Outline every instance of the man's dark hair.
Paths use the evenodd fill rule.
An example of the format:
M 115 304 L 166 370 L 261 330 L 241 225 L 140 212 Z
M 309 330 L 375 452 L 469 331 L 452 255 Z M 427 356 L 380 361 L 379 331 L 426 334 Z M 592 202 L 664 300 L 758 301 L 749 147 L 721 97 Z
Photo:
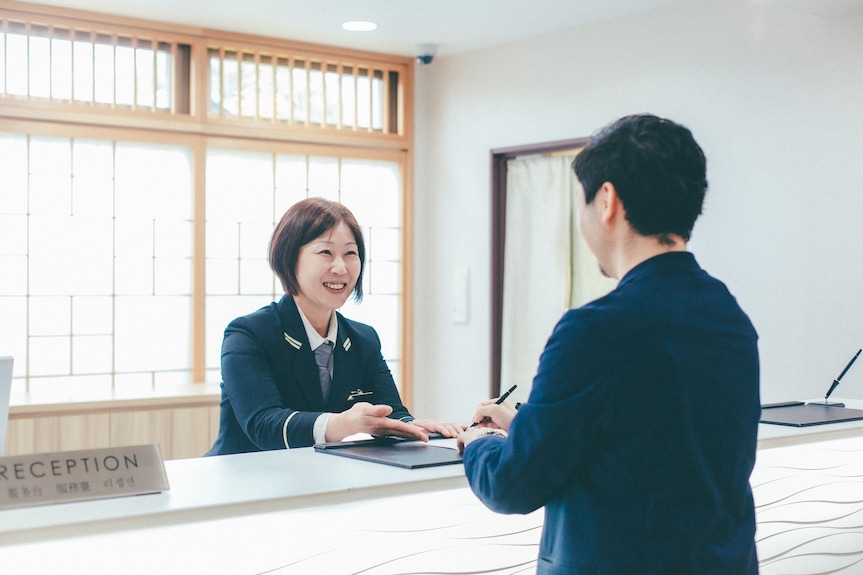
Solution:
M 688 242 L 695 221 L 701 213 L 707 187 L 705 155 L 688 129 L 669 120 L 650 115 L 634 115 L 621 118 L 597 132 L 574 160 L 572 166 L 578 179 L 584 190 L 586 203 L 590 204 L 605 181 L 613 184 L 626 212 L 626 218 L 635 231 L 644 236 L 658 236 L 663 243 L 669 243 L 668 234 L 676 234 Z
M 283 289 L 290 295 L 297 295 L 301 291 L 297 277 L 296 268 L 301 248 L 341 223 L 345 223 L 353 234 L 357 245 L 357 253 L 361 266 L 353 293 L 354 299 L 360 302 L 363 296 L 362 284 L 365 259 L 365 249 L 362 231 L 351 211 L 342 204 L 320 198 L 308 198 L 298 202 L 287 210 L 274 230 L 269 247 L 269 259 L 270 267 L 281 281 Z

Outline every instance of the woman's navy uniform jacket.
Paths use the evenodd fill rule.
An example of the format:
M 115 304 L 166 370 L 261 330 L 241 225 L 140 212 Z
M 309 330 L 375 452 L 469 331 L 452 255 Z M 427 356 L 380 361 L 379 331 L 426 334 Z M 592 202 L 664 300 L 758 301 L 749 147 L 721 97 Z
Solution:
M 389 405 L 394 408 L 389 417 L 409 422 L 413 419 L 402 403 L 391 374 L 382 356 L 380 339 L 373 327 L 347 319 L 337 312 L 338 334 L 334 348 L 332 384 L 328 400 L 324 401 L 313 351 L 310 347 L 305 328 L 292 296 L 286 294 L 281 299 L 251 314 L 235 319 L 226 328 L 221 353 L 222 385 L 219 435 L 207 455 L 216 455 L 309 446 L 314 443 L 313 428 L 316 418 L 323 412 L 342 412 L 358 402 Z

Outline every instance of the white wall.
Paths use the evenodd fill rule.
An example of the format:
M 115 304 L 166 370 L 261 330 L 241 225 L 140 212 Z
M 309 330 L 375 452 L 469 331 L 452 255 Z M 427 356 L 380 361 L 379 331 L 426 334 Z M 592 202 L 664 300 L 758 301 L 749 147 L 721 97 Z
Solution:
M 860 258 L 863 211 L 863 12 L 838 16 L 786 12 L 754 0 L 695 0 L 650 13 L 601 23 L 478 52 L 437 58 L 430 66 L 417 66 L 415 413 L 464 421 L 489 390 L 490 149 L 584 136 L 622 115 L 647 111 L 688 125 L 707 154 L 710 189 L 690 246 L 704 268 L 727 283 L 760 333 L 763 402 L 821 396 L 863 341 L 863 262 Z M 453 272 L 462 264 L 471 268 L 470 319 L 465 325 L 452 322 L 450 314 Z M 850 371 L 834 396 L 863 398 L 863 360 Z

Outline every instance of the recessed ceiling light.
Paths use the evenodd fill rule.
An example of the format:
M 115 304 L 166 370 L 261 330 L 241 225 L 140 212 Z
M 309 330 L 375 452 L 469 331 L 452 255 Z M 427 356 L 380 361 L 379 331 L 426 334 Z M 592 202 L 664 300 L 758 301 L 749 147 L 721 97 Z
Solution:
M 349 21 L 342 24 L 343 29 L 350 31 L 371 31 L 377 29 L 377 24 L 373 22 L 365 21 Z

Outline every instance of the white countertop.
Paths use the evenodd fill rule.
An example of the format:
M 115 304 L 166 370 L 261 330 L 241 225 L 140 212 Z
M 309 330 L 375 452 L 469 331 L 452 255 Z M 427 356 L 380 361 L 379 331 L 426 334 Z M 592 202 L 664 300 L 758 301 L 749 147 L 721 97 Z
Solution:
M 758 450 L 833 440 L 863 435 L 863 420 L 799 427 L 760 423 L 758 431 Z M 863 400 L 847 400 L 831 397 L 831 401 L 844 403 L 848 408 L 863 410 Z M 804 400 L 807 401 L 823 401 L 823 398 Z
M 480 572 L 497 575 L 534 573 L 543 518 L 541 510 L 525 516 L 495 514 L 483 506 L 468 488 L 462 464 L 411 470 L 319 453 L 306 448 L 164 462 L 171 489 L 162 493 L 0 511 L 0 564 L 18 567 L 31 574 L 55 575 L 76 564 L 92 575 L 112 575 L 116 572 L 169 575 L 201 571 L 213 575 L 256 575 L 273 572 L 288 575 L 306 575 L 310 573 L 384 575 L 411 572 Z M 852 573 L 863 548 L 843 518 L 861 514 L 863 465 L 857 463 L 863 446 L 863 421 L 798 428 L 763 424 L 759 425 L 758 458 L 751 480 L 755 497 L 761 573 L 775 575 L 804 564 L 810 573 Z M 863 401 L 847 401 L 849 408 L 863 408 Z M 435 440 L 435 444 L 454 447 L 454 440 Z
M 210 520 L 257 513 L 313 507 L 383 497 L 465 487 L 467 483 L 462 464 L 416 469 L 404 469 L 315 452 L 313 448 L 294 449 L 169 461 L 164 462 L 171 490 L 162 493 L 0 510 L 0 545 L 26 541 L 30 542 L 86 532 L 133 529 L 143 526 L 166 525 L 205 519 Z M 454 447 L 454 440 L 435 440 L 434 444 Z

